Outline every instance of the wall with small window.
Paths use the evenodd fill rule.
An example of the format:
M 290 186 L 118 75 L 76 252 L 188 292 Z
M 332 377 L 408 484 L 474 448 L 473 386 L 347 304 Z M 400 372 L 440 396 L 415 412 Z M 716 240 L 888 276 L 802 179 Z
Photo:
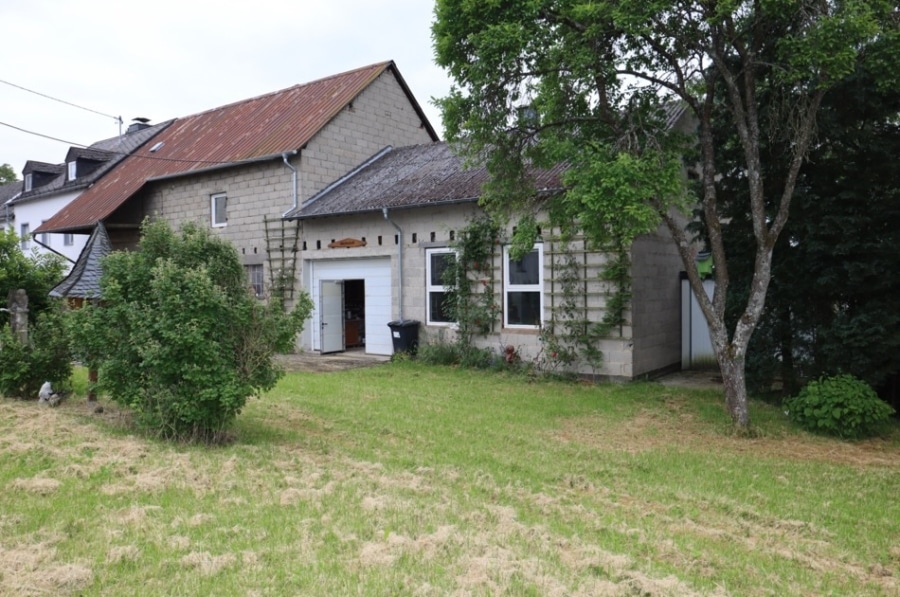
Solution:
M 279 156 L 270 160 L 201 172 L 148 184 L 135 201 L 129 201 L 108 221 L 134 227 L 146 217 L 160 217 L 176 227 L 187 221 L 195 222 L 232 243 L 246 265 L 257 259 L 263 263 L 267 253 L 267 243 L 281 244 L 281 215 L 293 207 L 293 173 Z M 394 74 L 388 70 L 375 80 L 338 114 L 296 155 L 289 155 L 290 164 L 297 169 L 298 200 L 303 201 L 341 177 L 388 145 L 397 147 L 430 142 L 431 138 Z M 378 212 L 372 220 L 377 226 L 377 233 L 363 233 L 371 238 L 382 237 L 385 252 L 392 252 L 394 230 Z M 287 224 L 285 243 L 294 243 L 296 222 Z M 349 230 L 340 230 L 327 235 L 329 240 L 351 237 Z M 297 259 L 296 280 L 302 280 L 302 260 Z M 269 221 L 268 231 L 264 219 Z
M 29 223 L 29 234 L 34 233 L 41 223 L 70 203 L 81 191 L 61 193 L 50 197 L 42 197 L 37 200 L 26 200 L 15 204 L 15 216 L 18 223 Z M 29 241 L 29 251 L 33 249 L 42 254 L 52 252 L 39 243 L 49 247 L 55 252 L 63 255 L 67 260 L 64 265 L 70 268 L 81 252 L 90 234 L 38 233 L 37 238 Z M 17 225 L 17 232 L 21 234 L 21 229 Z
M 455 328 L 446 304 L 447 294 L 443 273 L 455 254 L 452 246 L 457 234 L 481 211 L 473 203 L 441 207 L 391 210 L 388 215 L 402 230 L 403 284 L 397 282 L 400 236 L 390 222 L 385 221 L 381 212 L 304 221 L 301 255 L 304 260 L 329 259 L 357 259 L 378 256 L 390 256 L 392 261 L 394 317 L 399 317 L 401 299 L 403 318 L 419 320 L 422 341 L 453 341 Z M 475 342 L 493 350 L 512 344 L 526 361 L 542 356 L 541 331 L 545 324 L 561 307 L 564 297 L 561 262 L 567 252 L 572 254 L 582 278 L 579 310 L 591 321 L 602 320 L 609 287 L 600 277 L 608 256 L 593 249 L 580 237 L 564 245 L 555 238 L 552 231 L 544 231 L 542 238 L 522 259 L 512 259 L 506 244 L 500 243 L 486 268 L 493 280 L 494 298 L 501 310 L 492 332 Z M 667 367 L 680 359 L 680 322 L 660 313 L 678 310 L 678 299 L 667 296 L 668 277 L 677 281 L 677 257 L 669 240 L 662 233 L 642 238 L 635 246 L 632 258 L 640 279 L 635 282 L 642 322 L 634 323 L 631 309 L 625 313 L 625 323 L 615 328 L 599 345 L 604 354 L 603 367 L 597 371 L 585 369 L 581 372 L 620 379 L 629 379 Z M 351 248 L 328 248 L 330 244 L 346 237 L 365 241 L 366 246 Z M 642 334 L 638 342 L 634 336 L 636 328 Z M 513 230 L 507 229 L 503 238 L 508 238 Z

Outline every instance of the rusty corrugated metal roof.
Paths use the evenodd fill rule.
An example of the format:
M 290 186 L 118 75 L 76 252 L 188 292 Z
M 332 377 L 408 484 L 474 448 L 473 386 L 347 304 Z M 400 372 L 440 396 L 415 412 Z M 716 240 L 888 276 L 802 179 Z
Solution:
M 485 168 L 464 169 L 464 159 L 456 155 L 445 142 L 398 148 L 387 148 L 295 209 L 284 215 L 288 219 L 306 219 L 378 211 L 384 209 L 407 208 L 474 201 L 480 197 L 482 187 L 490 178 Z M 533 169 L 528 173 L 537 192 L 550 192 L 562 189 L 561 175 L 566 167 L 561 164 L 551 169 Z
M 383 72 L 391 68 L 402 85 L 406 88 L 392 60 L 361 68 L 268 94 L 244 100 L 177 120 L 149 143 L 123 161 L 120 165 L 38 228 L 35 232 L 53 231 L 58 232 L 83 230 L 106 218 L 151 179 L 189 173 L 194 171 L 259 159 L 302 148 L 319 131 Z

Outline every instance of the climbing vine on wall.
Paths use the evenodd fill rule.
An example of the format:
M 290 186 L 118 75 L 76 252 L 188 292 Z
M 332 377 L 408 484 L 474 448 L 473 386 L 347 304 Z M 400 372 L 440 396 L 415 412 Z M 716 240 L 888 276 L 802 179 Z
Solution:
M 631 298 L 630 261 L 630 246 L 624 239 L 614 238 L 605 247 L 586 247 L 583 240 L 575 240 L 574 227 L 562 227 L 559 236 L 546 244 L 551 250 L 554 301 L 540 330 L 542 349 L 537 365 L 548 370 L 575 371 L 586 365 L 596 373 L 604 363 L 600 341 L 620 333 Z M 450 244 L 457 258 L 448 262 L 442 277 L 445 293 L 445 307 L 457 325 L 456 343 L 462 354 L 476 353 L 475 339 L 487 337 L 495 331 L 501 310 L 495 289 L 497 265 L 494 261 L 502 257 L 500 227 L 489 217 L 480 217 L 470 221 Z M 588 275 L 586 265 L 578 259 L 595 252 L 603 252 L 607 258 L 598 275 L 606 288 L 601 294 L 604 303 L 602 318 L 592 314 L 588 304 Z M 525 223 L 526 236 L 538 235 L 540 229 L 534 221 Z M 534 240 L 514 236 L 513 242 L 529 248 Z
M 458 232 L 456 240 L 450 245 L 456 253 L 456 259 L 450 262 L 443 273 L 443 282 L 446 294 L 446 306 L 453 319 L 457 322 L 457 343 L 464 349 L 472 347 L 475 337 L 485 337 L 493 331 L 501 309 L 495 297 L 494 260 L 500 238 L 500 227 L 489 218 L 482 217 L 474 219 Z
M 578 250 L 571 228 L 563 228 L 559 238 L 553 243 L 552 265 L 553 273 L 554 301 L 550 311 L 550 316 L 544 323 L 541 332 L 543 351 L 540 364 L 550 370 L 576 370 L 582 364 L 588 365 L 595 374 L 603 364 L 603 354 L 599 344 L 602 339 L 611 337 L 625 322 L 625 314 L 631 299 L 630 264 L 628 246 L 623 242 L 615 242 L 610 246 L 602 248 L 608 259 L 599 274 L 599 278 L 606 283 L 603 316 L 599 321 L 590 316 L 586 265 L 578 260 L 577 255 L 584 255 L 590 250 L 585 246 Z

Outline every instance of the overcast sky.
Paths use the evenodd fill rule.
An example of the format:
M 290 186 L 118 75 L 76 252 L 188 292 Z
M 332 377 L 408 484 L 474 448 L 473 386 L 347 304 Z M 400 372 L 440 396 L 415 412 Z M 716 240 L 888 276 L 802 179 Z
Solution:
M 122 116 L 126 127 L 133 117 L 148 117 L 153 123 L 197 112 L 385 60 L 393 60 L 439 135 L 443 131 L 439 113 L 430 100 L 447 94 L 451 85 L 445 72 L 434 64 L 430 32 L 433 10 L 432 0 L 279 0 L 253 1 L 153 0 L 147 3 L 124 0 L 0 0 L 0 82 L 0 137 L 0 164 L 9 163 L 20 176 L 27 159 L 61 164 L 70 145 L 11 129 L 5 124 L 84 145 L 119 134 L 113 116 Z M 108 115 L 104 116 L 69 106 L 15 88 L 9 82 Z

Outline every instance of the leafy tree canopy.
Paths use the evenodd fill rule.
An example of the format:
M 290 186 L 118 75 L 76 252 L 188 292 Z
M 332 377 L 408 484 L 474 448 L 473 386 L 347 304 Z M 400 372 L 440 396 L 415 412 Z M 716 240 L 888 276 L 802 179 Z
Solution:
M 18 181 L 17 175 L 14 169 L 7 163 L 3 163 L 5 164 L 0 165 L 0 185 L 1 185 Z
M 791 217 L 774 249 L 772 282 L 760 326 L 751 341 L 747 376 L 759 388 L 769 388 L 775 376 L 782 378 L 784 394 L 793 395 L 805 379 L 845 372 L 887 391 L 886 382 L 900 374 L 900 337 L 891 330 L 900 329 L 900 275 L 900 252 L 900 170 L 895 163 L 900 151 L 900 88 L 883 84 L 881 61 L 861 60 L 855 71 L 836 84 L 824 98 L 817 122 L 817 136 L 798 179 Z M 716 134 L 723 145 L 720 187 L 728 200 L 723 210 L 729 221 L 729 261 L 736 291 L 729 296 L 730 317 L 737 317 L 753 272 L 753 229 L 745 210 L 746 191 L 741 172 L 725 168 L 728 162 L 735 163 L 738 144 L 726 113 L 716 112 Z M 784 156 L 790 151 L 784 139 L 766 140 L 762 148 L 766 186 L 776 188 L 785 178 Z M 868 48 L 869 55 L 884 55 L 893 43 L 895 55 L 900 55 L 897 39 L 883 38 Z M 772 193 L 767 193 L 767 211 L 773 210 Z M 763 110 L 764 121 L 773 117 Z
M 472 160 L 485 163 L 494 178 L 484 194 L 483 205 L 496 213 L 534 213 L 538 208 L 528 188 L 526 165 L 568 161 L 567 193 L 550 206 L 558 222 L 575 221 L 596 241 L 627 240 L 664 222 L 673 236 L 709 327 L 726 388 L 726 401 L 733 419 L 742 430 L 749 426 L 745 377 L 746 348 L 761 314 L 771 276 L 771 250 L 787 222 L 797 177 L 814 135 L 815 121 L 822 98 L 831 86 L 852 72 L 874 41 L 898 37 L 897 7 L 888 0 L 786 0 L 711 2 L 695 0 L 622 1 L 534 0 L 523 2 L 437 0 L 433 30 L 437 60 L 459 85 L 441 103 L 448 140 L 460 144 Z M 724 97 L 741 152 L 733 167 L 743 171 L 755 247 L 754 266 L 745 305 L 731 328 L 725 324 L 725 299 L 730 284 L 716 182 L 719 148 L 712 134 L 712 113 L 717 97 Z M 702 213 L 715 266 L 716 290 L 712 300 L 707 299 L 694 266 L 692 243 L 675 211 L 689 202 L 682 166 L 690 131 L 671 126 L 681 107 L 697 122 L 695 152 L 688 163 L 697 163 Z M 774 195 L 774 210 L 768 211 L 760 143 L 764 135 L 790 137 L 786 176 Z M 900 83 L 897 54 L 875 49 L 866 57 L 882 64 L 884 86 Z M 758 86 L 767 80 L 780 115 L 763 128 Z

